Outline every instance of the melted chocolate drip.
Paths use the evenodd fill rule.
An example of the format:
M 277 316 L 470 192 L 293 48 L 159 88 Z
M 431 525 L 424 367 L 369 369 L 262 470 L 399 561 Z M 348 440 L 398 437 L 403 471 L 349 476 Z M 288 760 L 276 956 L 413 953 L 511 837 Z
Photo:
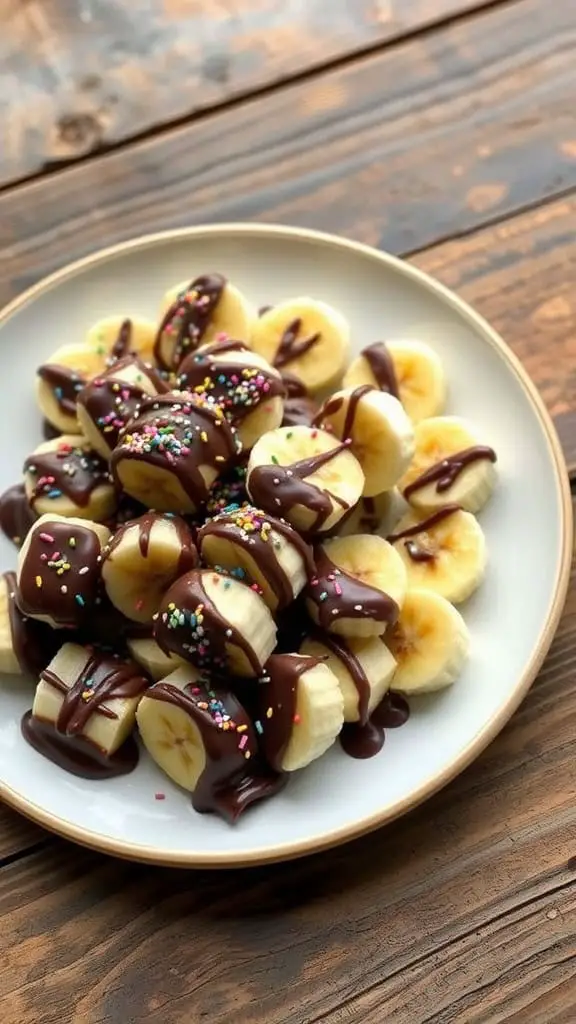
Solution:
M 111 482 L 106 462 L 88 446 L 74 445 L 62 441 L 55 450 L 32 454 L 24 462 L 24 472 L 33 475 L 35 482 L 30 501 L 31 506 L 40 498 L 57 498 L 64 495 L 80 508 L 86 508 L 95 489 Z
M 239 424 L 262 403 L 275 397 L 283 397 L 285 393 L 284 383 L 276 374 L 258 367 L 244 366 L 240 363 L 220 358 L 227 353 L 244 352 L 249 350 L 243 342 L 230 340 L 214 343 L 189 355 L 181 362 L 178 385 L 183 390 L 204 393 L 207 399 L 219 405 L 232 423 Z
M 111 452 L 117 444 L 122 430 L 138 413 L 139 408 L 143 401 L 150 398 L 150 392 L 142 386 L 142 379 L 146 378 L 153 386 L 156 394 L 168 392 L 168 387 L 154 368 L 148 365 L 132 354 L 114 362 L 110 369 L 94 380 L 89 382 L 78 395 L 78 404 L 84 408 L 90 419 Z M 129 382 L 118 377 L 122 370 L 131 365 L 135 365 L 139 372 L 135 380 Z
M 43 529 L 36 528 L 31 532 L 29 546 L 20 573 L 16 601 L 23 614 L 33 616 L 48 616 L 59 625 L 69 627 L 81 625 L 91 614 L 97 599 L 100 579 L 100 560 L 101 550 L 99 538 L 92 528 L 55 520 L 45 524 Z
M 132 340 L 133 327 L 131 319 L 125 319 L 121 324 L 118 335 L 110 351 L 110 356 L 111 360 L 120 360 L 127 356 L 130 351 L 130 347 Z
M 282 336 L 273 361 L 273 366 L 278 369 L 283 367 L 303 355 L 317 344 L 321 336 L 319 332 L 311 335 L 298 341 L 298 335 L 302 326 L 302 322 L 300 318 L 296 318 L 287 326 Z
M 0 527 L 4 533 L 16 546 L 20 546 L 37 517 L 28 500 L 23 484 L 16 484 L 7 489 L 0 497 Z
M 369 366 L 380 390 L 389 393 L 398 399 L 400 398 L 399 389 L 394 364 L 389 351 L 384 342 L 378 342 L 363 349 L 361 353 Z
M 228 671 L 227 644 L 233 645 L 242 651 L 256 676 L 261 672 L 262 667 L 256 654 L 242 633 L 234 627 L 218 610 L 207 594 L 203 584 L 204 575 L 211 576 L 214 584 L 224 589 L 231 584 L 226 577 L 210 570 L 193 570 L 183 576 L 172 585 L 164 596 L 154 627 L 154 637 L 165 654 L 175 653 L 200 668 L 223 673 Z M 247 586 L 239 582 L 238 586 Z
M 205 766 L 192 795 L 192 805 L 201 813 L 217 813 L 231 823 L 235 822 L 243 811 L 252 803 L 278 792 L 283 783 L 282 779 L 259 764 L 256 738 L 248 715 L 232 692 L 219 685 L 210 685 L 201 680 L 187 686 L 182 690 L 167 683 L 158 683 L 148 693 L 149 698 L 170 703 L 184 711 L 192 720 L 200 732 L 206 757 Z
M 340 569 L 331 561 L 324 547 L 320 546 L 314 551 L 317 570 L 316 579 L 312 580 L 306 591 L 306 596 L 313 604 L 316 610 L 320 626 L 327 631 L 341 618 L 357 619 L 370 618 L 382 624 L 382 632 L 386 626 L 395 622 L 399 612 L 398 606 L 394 600 L 383 592 L 370 586 Z
M 358 724 L 363 727 L 368 720 L 368 713 L 371 690 L 369 681 L 360 662 L 351 650 L 346 645 L 344 640 L 327 633 L 322 633 L 312 628 L 311 634 L 312 638 L 326 647 L 340 660 L 349 673 L 358 695 Z
M 394 543 L 405 538 L 405 548 L 410 558 L 416 562 L 429 562 L 435 559 L 435 554 L 409 538 L 417 537 L 461 509 L 458 504 L 450 504 L 438 510 L 427 518 L 400 532 L 389 535 L 387 539 L 390 543 Z
M 317 665 L 322 663 L 322 659 L 305 655 L 289 654 L 273 654 L 266 664 L 265 675 L 261 677 L 259 689 L 260 722 L 263 730 L 261 744 L 266 760 L 276 771 L 281 772 L 284 758 L 294 729 L 299 727 L 296 712 L 298 683 L 300 676 Z
M 61 645 L 65 642 L 61 635 L 46 624 L 25 616 L 20 611 L 15 602 L 16 576 L 14 572 L 8 571 L 3 574 L 8 593 L 8 613 L 14 654 L 22 672 L 37 678 L 50 662 Z
M 367 394 L 376 390 L 370 385 L 364 385 L 353 390 L 349 396 L 335 396 L 327 400 L 322 406 L 318 412 L 314 420 L 315 426 L 322 426 L 325 419 L 339 412 L 345 402 L 348 401 L 343 425 L 341 433 L 343 440 L 351 438 L 358 407 L 363 397 Z
M 462 471 L 473 462 L 483 459 L 496 463 L 497 457 L 492 447 L 476 445 L 448 457 L 435 464 L 423 473 L 404 489 L 404 497 L 408 500 L 417 491 L 431 483 L 436 482 L 436 493 L 444 493 L 452 486 Z
M 238 453 L 237 437 L 221 410 L 202 401 L 199 396 L 168 393 L 146 399 L 142 402 L 137 419 L 129 424 L 112 456 L 111 468 L 117 487 L 123 488 L 119 468 L 124 459 L 133 460 L 168 471 L 177 479 L 183 491 L 195 508 L 207 501 L 209 489 L 200 469 L 201 465 L 212 465 L 220 472 Z
M 176 534 L 180 549 L 180 554 L 174 572 L 174 579 L 195 568 L 198 563 L 198 556 L 191 529 L 182 517 L 169 513 L 162 514 L 148 511 L 137 519 L 130 520 L 120 527 L 105 549 L 104 558 L 109 558 L 122 542 L 127 532 L 134 529 L 138 529 L 138 541 L 140 553 L 144 559 L 148 556 L 151 535 L 154 525 L 163 520 L 172 526 Z
M 86 379 L 68 367 L 55 364 L 44 364 L 38 368 L 37 375 L 52 388 L 56 402 L 63 413 L 72 416 L 76 415 L 76 401 L 78 393 L 86 384 Z
M 194 350 L 199 347 L 226 286 L 226 280 L 221 274 L 210 274 L 201 276 L 192 281 L 187 290 L 179 295 L 166 312 L 159 327 L 154 347 L 154 355 L 157 362 L 165 369 L 176 369 L 189 349 Z M 166 333 L 174 347 L 170 363 L 165 360 L 162 351 Z
M 202 551 L 202 542 L 208 537 L 216 537 L 242 548 L 258 567 L 278 601 L 278 607 L 283 608 L 294 600 L 292 582 L 283 569 L 277 557 L 271 533 L 276 533 L 297 550 L 304 564 L 308 577 L 314 576 L 315 567 L 310 548 L 290 524 L 252 507 L 248 506 L 239 511 L 231 511 L 208 521 L 198 532 L 198 542 Z M 250 583 L 256 582 L 245 569 L 241 568 L 241 578 Z M 231 575 L 238 577 L 238 571 L 233 565 Z
M 21 731 L 24 738 L 36 751 L 69 773 L 86 779 L 97 780 L 110 778 L 130 773 L 137 767 L 139 754 L 137 742 L 130 736 L 113 755 L 105 755 L 98 746 L 84 736 L 67 737 L 59 734 L 52 723 L 34 717 L 30 710 L 21 719 Z
M 249 480 L 249 491 L 255 505 L 287 519 L 293 507 L 300 504 L 306 507 L 315 514 L 316 518 L 308 531 L 311 534 L 319 531 L 331 514 L 334 500 L 345 509 L 350 508 L 345 501 L 309 482 L 306 479 L 349 447 L 345 442 L 329 450 L 286 466 L 274 465 L 261 465 L 252 470 Z
M 264 305 L 258 308 L 258 317 L 261 317 L 274 308 L 272 305 L 268 304 L 269 305 Z
M 340 741 L 343 749 L 349 756 L 359 759 L 364 759 L 374 756 L 382 749 L 385 739 L 385 730 L 402 726 L 409 718 L 409 706 L 404 697 L 394 691 L 389 691 L 364 724 L 359 723 L 346 723 L 340 735 Z

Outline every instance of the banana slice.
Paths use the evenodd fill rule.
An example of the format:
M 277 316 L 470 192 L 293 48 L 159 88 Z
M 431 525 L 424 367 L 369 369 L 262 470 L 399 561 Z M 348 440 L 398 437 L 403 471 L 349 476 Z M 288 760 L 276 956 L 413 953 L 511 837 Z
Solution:
M 147 507 L 166 512 L 193 513 L 206 501 L 210 487 L 218 475 L 239 453 L 239 443 L 234 430 L 228 423 L 221 409 L 208 403 L 199 396 L 193 396 L 180 392 L 172 392 L 143 400 L 137 417 L 121 434 L 119 443 L 112 456 L 111 467 L 117 486 Z
M 350 330 L 349 325 L 343 315 L 326 303 L 306 297 L 284 301 L 266 312 L 254 322 L 250 346 L 276 368 L 282 370 L 287 369 L 304 383 L 310 392 L 316 392 L 337 382 L 342 375 L 349 350 Z
M 198 543 L 202 559 L 210 567 L 228 572 L 234 577 L 256 586 L 269 608 L 274 612 L 287 606 L 296 598 L 315 571 L 311 550 L 290 524 L 251 506 L 245 506 L 241 509 L 227 511 L 207 521 L 198 534 Z
M 327 432 L 303 426 L 290 428 L 280 428 L 265 435 L 253 447 L 248 464 L 247 489 L 255 505 L 275 515 L 287 519 L 297 530 L 309 534 L 326 533 L 334 528 L 348 510 L 357 503 L 364 485 L 364 475 L 357 460 L 348 449 L 349 444 L 340 444 Z
M 190 529 L 183 518 L 149 512 L 138 519 L 130 521 L 120 528 L 102 552 L 102 577 L 107 594 L 112 604 L 128 618 L 141 623 L 151 622 L 165 593 L 174 581 L 197 565 L 198 556 Z
M 201 348 L 185 357 L 179 368 L 178 386 L 183 390 L 202 395 L 207 401 L 214 402 L 222 408 L 227 418 L 236 428 L 244 449 L 249 450 L 263 434 L 280 426 L 283 416 L 283 398 L 285 390 L 280 373 L 272 368 L 261 355 L 250 351 L 244 343 L 235 341 L 220 341 Z
M 138 706 L 137 719 L 142 741 L 154 761 L 174 782 L 192 794 L 192 806 L 201 813 L 214 812 L 233 824 L 250 803 L 276 793 L 282 781 L 277 777 L 262 773 L 258 766 L 258 745 L 252 724 L 246 712 L 233 693 L 198 676 L 194 669 L 189 666 L 176 670 L 149 690 Z
M 154 636 L 165 653 L 174 653 L 203 670 L 215 670 L 243 676 L 258 676 L 276 644 L 276 625 L 263 599 L 245 583 L 210 570 L 193 570 L 180 578 L 165 594 L 155 621 Z
M 30 506 L 23 484 L 16 484 L 4 491 L 0 497 L 0 528 L 5 535 L 16 547 L 20 547 L 27 534 L 37 517 L 35 513 Z
M 185 661 L 173 654 L 166 655 L 152 637 L 128 637 L 126 641 L 127 647 L 132 658 L 144 671 L 146 675 L 155 681 L 163 679 L 176 669 L 186 665 Z M 194 671 L 191 666 L 187 666 L 190 671 Z
M 126 773 L 136 767 L 138 752 L 135 743 L 123 748 L 134 728 L 136 708 L 149 683 L 134 663 L 120 659 L 117 655 L 100 654 L 73 643 L 65 643 L 40 677 L 32 709 L 24 719 L 22 728 L 25 737 L 40 753 L 75 775 L 91 778 L 104 778 Z
M 21 675 L 29 674 L 37 678 L 42 670 L 47 666 L 63 642 L 61 636 L 48 626 L 23 615 L 15 603 L 16 575 L 12 572 L 5 572 L 0 577 L 0 674 Z
M 368 535 L 355 535 L 344 538 L 338 536 L 316 547 L 314 554 L 318 573 L 306 589 L 306 606 L 313 621 L 329 632 L 345 636 L 365 637 L 383 634 L 387 627 L 396 620 L 405 596 L 407 584 L 407 573 L 401 557 L 389 543 L 380 537 Z
M 449 505 L 424 519 L 411 512 L 406 515 L 388 538 L 398 552 L 406 567 L 409 588 L 430 589 L 455 604 L 465 601 L 479 586 L 484 576 L 487 558 L 485 536 L 474 516 L 455 505 Z
M 152 362 L 157 329 L 154 322 L 141 316 L 131 316 L 111 315 L 97 321 L 88 331 L 85 342 L 86 346 L 96 352 L 101 360 L 100 372 L 109 367 L 116 361 L 124 358 L 130 354 L 135 354 L 145 361 Z
M 387 533 L 394 526 L 398 519 L 398 505 L 402 500 L 398 490 L 394 488 L 389 491 L 370 497 L 362 497 L 354 508 L 338 528 L 338 536 L 347 536 L 358 533 Z
M 263 752 L 269 764 L 277 771 L 290 772 L 303 768 L 324 754 L 335 741 L 343 726 L 343 699 L 338 680 L 333 671 L 317 657 L 300 654 L 278 654 L 271 657 L 266 664 L 265 675 L 260 679 L 258 691 L 260 712 L 259 722 Z
M 68 344 L 61 347 L 54 352 L 49 360 L 38 368 L 36 383 L 36 399 L 41 413 L 46 420 L 61 433 L 67 434 L 82 433 L 76 414 L 77 396 L 87 382 L 102 371 L 102 358 L 97 352 L 82 344 Z
M 147 397 L 167 392 L 168 388 L 154 369 L 137 357 L 131 356 L 116 360 L 108 370 L 88 383 L 77 395 L 77 417 L 82 430 L 96 451 L 104 458 L 109 460 L 118 441 L 120 433 L 136 415 L 140 404 Z
M 341 440 L 351 439 L 351 451 L 359 461 L 365 476 L 364 495 L 370 497 L 392 488 L 407 469 L 414 454 L 414 430 L 398 400 L 389 394 L 365 386 L 356 389 L 339 391 L 327 400 L 319 411 L 315 419 L 316 424 L 331 432 Z
M 353 388 L 369 385 L 388 392 L 399 399 L 413 424 L 442 412 L 446 401 L 446 380 L 441 360 L 435 351 L 426 343 L 416 340 L 394 340 L 386 343 L 380 342 L 367 347 L 351 364 L 344 377 L 344 387 Z
M 457 504 L 469 512 L 478 512 L 489 498 L 495 485 L 497 474 L 493 464 L 496 460 L 496 455 L 492 448 L 480 444 L 473 427 L 455 415 L 424 420 L 415 427 L 415 453 L 412 463 L 398 484 L 406 499 L 413 507 L 424 512 L 433 511 L 449 503 Z
M 415 694 L 439 690 L 451 685 L 458 677 L 467 658 L 469 649 L 469 633 L 462 616 L 445 598 L 429 590 L 414 589 L 408 591 L 398 621 L 386 636 L 386 642 L 397 662 L 397 667 L 394 679 L 394 689 L 406 694 Z
M 157 334 L 154 350 L 155 361 L 166 370 L 177 369 L 187 353 L 196 349 L 203 343 L 211 343 L 221 335 L 248 341 L 257 312 L 237 288 L 218 273 L 201 275 L 191 282 L 182 282 L 167 291 L 162 302 L 161 321 Z
M 18 562 L 16 601 L 23 614 L 46 622 L 53 627 L 79 627 L 86 624 L 95 608 L 99 593 L 101 552 L 110 538 L 110 531 L 101 524 L 78 518 L 44 514 L 31 528 L 19 553 Z
M 24 463 L 24 484 L 27 498 L 36 515 L 50 514 L 100 521 L 108 520 L 113 516 L 117 507 L 117 497 L 106 463 L 93 449 L 89 441 L 78 435 L 63 435 L 40 444 Z
M 396 661 L 386 646 L 383 637 L 350 637 L 345 641 L 339 638 L 324 635 L 318 638 L 306 638 L 300 649 L 300 653 L 324 660 L 336 677 L 343 697 L 344 719 L 345 723 L 356 722 L 365 723 L 388 691 L 396 669 Z

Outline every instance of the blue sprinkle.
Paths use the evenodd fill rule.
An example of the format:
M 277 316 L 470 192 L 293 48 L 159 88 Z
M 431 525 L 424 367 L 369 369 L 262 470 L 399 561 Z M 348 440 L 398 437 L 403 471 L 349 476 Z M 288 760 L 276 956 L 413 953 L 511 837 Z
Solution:
M 55 395 L 57 400 L 61 401 L 63 397 L 63 389 L 60 387 L 56 387 L 54 390 Z
M 262 723 L 258 720 L 256 720 L 254 724 L 255 724 L 255 727 L 258 734 L 262 735 L 264 730 L 263 729 Z
M 76 602 L 82 607 L 84 607 L 85 603 L 84 599 L 81 594 L 76 594 L 75 597 Z
M 50 498 L 57 498 L 61 496 L 62 496 L 62 491 L 58 489 L 53 489 L 49 491 L 47 496 Z

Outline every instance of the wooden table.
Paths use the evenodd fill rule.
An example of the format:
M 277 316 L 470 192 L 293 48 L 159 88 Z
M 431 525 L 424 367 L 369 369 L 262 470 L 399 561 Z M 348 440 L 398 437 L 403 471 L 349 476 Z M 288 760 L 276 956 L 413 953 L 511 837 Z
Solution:
M 299 224 L 334 231 L 402 254 L 458 291 L 494 324 L 528 367 L 554 416 L 571 472 L 576 474 L 576 5 L 569 0 L 0 0 L 0 303 L 76 256 L 139 233 L 198 222 L 249 219 Z M 576 589 L 573 585 L 556 640 L 532 692 L 502 734 L 473 766 L 425 806 L 394 825 L 343 848 L 289 865 L 217 873 L 156 870 L 92 854 L 46 833 L 1 807 L 0 888 L 2 902 L 0 1019 L 7 1024 L 342 1024 L 575 1024 L 576 1009 Z

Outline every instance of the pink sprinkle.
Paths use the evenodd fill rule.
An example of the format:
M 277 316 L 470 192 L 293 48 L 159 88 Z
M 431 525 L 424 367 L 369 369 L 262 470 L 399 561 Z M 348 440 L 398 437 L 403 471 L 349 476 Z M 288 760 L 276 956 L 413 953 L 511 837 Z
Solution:
M 48 557 L 46 553 L 42 553 L 40 556 L 40 560 L 43 561 L 47 561 L 48 559 Z
M 313 586 L 317 586 L 319 582 L 320 581 L 316 578 L 310 580 L 310 585 Z
M 157 792 L 156 794 L 155 792 L 155 799 L 158 800 L 164 800 L 165 798 L 165 794 L 161 792 Z
M 228 335 L 224 332 L 219 332 L 216 336 L 216 341 L 222 342 L 227 340 L 228 339 Z
M 52 553 L 51 560 L 53 561 L 57 561 L 61 558 L 61 553 L 59 551 Z
M 239 744 L 239 750 L 243 750 L 246 745 L 248 741 L 248 737 L 247 734 L 243 734 L 240 739 Z
M 339 596 L 343 595 L 342 594 L 342 590 L 341 586 L 337 583 L 335 583 L 334 585 L 335 593 Z
M 45 532 L 41 532 L 39 535 L 39 539 L 47 543 L 54 543 L 54 537 L 49 534 Z

